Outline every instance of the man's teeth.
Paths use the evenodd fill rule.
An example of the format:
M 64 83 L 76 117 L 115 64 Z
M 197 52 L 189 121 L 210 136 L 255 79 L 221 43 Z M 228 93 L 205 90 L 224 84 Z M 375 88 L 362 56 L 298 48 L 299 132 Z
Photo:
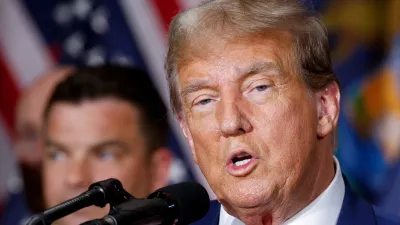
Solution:
M 245 160 L 238 161 L 233 164 L 236 166 L 241 166 L 247 164 L 249 162 L 250 162 L 251 159 L 243 159 Z

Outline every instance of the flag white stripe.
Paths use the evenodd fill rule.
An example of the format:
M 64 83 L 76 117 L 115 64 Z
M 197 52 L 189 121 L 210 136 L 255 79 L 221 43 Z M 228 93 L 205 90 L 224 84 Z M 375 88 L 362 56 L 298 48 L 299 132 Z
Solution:
M 127 22 L 131 29 L 139 47 L 144 59 L 148 66 L 149 72 L 162 96 L 167 103 L 168 99 L 168 92 L 166 80 L 164 79 L 165 75 L 163 65 L 165 50 L 166 38 L 164 33 L 162 23 L 153 15 L 157 15 L 156 11 L 148 0 L 139 0 L 135 1 L 127 0 L 120 0 L 123 9 L 127 19 Z
M 49 69 L 52 63 L 50 56 L 38 32 L 26 10 L 21 4 L 19 0 L 0 0 L 0 48 L 3 54 L 5 61 L 13 73 L 18 87 L 25 87 L 31 83 L 34 79 Z
M 13 77 L 16 86 L 20 90 L 27 86 L 36 78 L 50 68 L 52 61 L 44 44 L 41 39 L 37 30 L 26 10 L 21 4 L 19 0 L 0 0 L 0 48 L 3 58 Z M 16 160 L 12 150 L 12 141 L 4 123 L 0 117 L 0 157 L 1 161 L 0 166 L 0 200 L 7 196 L 7 184 L 12 176 L 17 175 Z

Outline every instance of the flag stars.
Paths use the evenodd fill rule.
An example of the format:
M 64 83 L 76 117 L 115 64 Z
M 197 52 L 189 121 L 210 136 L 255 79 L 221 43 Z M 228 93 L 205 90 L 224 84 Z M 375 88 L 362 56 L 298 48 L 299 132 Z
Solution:
M 174 183 L 178 183 L 183 181 L 186 180 L 188 175 L 185 168 L 185 164 L 178 158 L 174 158 L 170 167 L 169 176 L 169 180 Z
M 72 20 L 74 16 L 73 14 L 71 5 L 66 3 L 62 4 L 60 2 L 55 8 L 53 12 L 53 17 L 56 22 L 60 25 L 66 25 L 72 22 Z
M 107 32 L 109 26 L 108 21 L 108 17 L 106 9 L 104 7 L 100 7 L 94 11 L 91 17 L 90 22 L 91 27 L 94 32 L 100 35 L 105 33 L 106 32 Z
M 74 34 L 68 37 L 64 43 L 64 49 L 70 56 L 75 58 L 79 56 L 82 52 L 84 50 L 84 46 L 85 38 L 82 33 L 74 33 Z
M 98 1 L 94 0 L 65 0 L 57 4 L 53 11 L 53 17 L 59 28 L 62 35 L 61 40 L 63 44 L 63 53 L 62 58 L 64 61 L 80 63 L 87 65 L 100 65 L 109 62 L 121 65 L 135 66 L 135 59 L 130 55 L 129 50 L 116 44 L 108 43 L 109 36 L 116 36 L 109 32 L 113 29 L 110 22 L 113 11 Z
M 86 19 L 91 10 L 92 10 L 93 4 L 90 0 L 75 0 L 74 5 L 73 3 L 74 12 L 77 18 L 82 20 Z
M 100 65 L 105 63 L 105 52 L 103 48 L 99 46 L 97 46 L 87 52 L 85 61 L 87 65 L 93 66 Z
M 111 61 L 114 63 L 121 65 L 133 66 L 134 64 L 132 59 L 126 55 L 125 55 L 121 53 L 117 53 L 115 54 L 111 57 Z

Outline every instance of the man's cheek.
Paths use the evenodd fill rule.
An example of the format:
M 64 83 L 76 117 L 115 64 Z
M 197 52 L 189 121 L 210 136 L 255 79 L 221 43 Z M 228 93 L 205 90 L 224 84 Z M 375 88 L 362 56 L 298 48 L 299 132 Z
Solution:
M 46 200 L 45 205 L 47 208 L 52 207 L 62 202 L 62 196 L 60 196 L 60 191 L 62 194 L 62 190 L 57 190 L 57 189 L 53 187 L 54 188 L 48 188 L 48 189 L 45 194 L 46 194 Z

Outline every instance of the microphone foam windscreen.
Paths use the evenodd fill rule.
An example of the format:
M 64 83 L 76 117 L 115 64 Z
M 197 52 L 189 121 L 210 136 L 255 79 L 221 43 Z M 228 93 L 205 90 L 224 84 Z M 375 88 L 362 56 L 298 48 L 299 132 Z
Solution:
M 164 187 L 158 190 L 154 193 L 160 192 L 164 193 L 171 199 L 177 202 L 179 211 L 179 220 L 178 224 L 189 224 L 200 219 L 205 216 L 208 211 L 210 204 L 209 196 L 205 188 L 201 185 L 197 183 L 193 182 L 184 182 Z

